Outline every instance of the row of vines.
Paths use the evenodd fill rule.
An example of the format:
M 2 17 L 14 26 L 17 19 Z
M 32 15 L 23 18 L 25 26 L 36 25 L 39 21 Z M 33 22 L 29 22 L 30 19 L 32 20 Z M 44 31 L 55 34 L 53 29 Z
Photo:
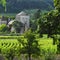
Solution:
M 12 59 L 16 56 L 19 57 L 20 60 L 22 58 L 20 57 L 22 53 L 20 53 L 21 49 L 23 47 L 20 42 L 19 44 L 19 41 L 17 39 L 19 38 L 26 42 L 26 39 L 22 36 L 0 36 L 0 54 L 4 56 L 7 60 L 14 60 Z M 53 45 L 53 40 L 50 38 L 45 38 L 47 39 L 43 38 L 38 38 L 40 39 L 36 39 L 38 40 L 38 44 L 39 44 L 41 50 L 40 55 L 42 55 L 42 56 L 50 53 L 51 54 L 49 55 L 54 54 L 57 52 L 57 45 Z

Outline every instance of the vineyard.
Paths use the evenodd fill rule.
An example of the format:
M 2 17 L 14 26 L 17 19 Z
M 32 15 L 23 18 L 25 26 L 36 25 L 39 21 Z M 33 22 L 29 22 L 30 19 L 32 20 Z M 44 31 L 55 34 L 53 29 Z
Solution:
M 1 54 L 6 57 L 8 58 L 9 57 L 20 56 L 21 54 L 20 55 L 20 51 L 22 47 L 22 46 L 17 39 L 19 38 L 26 42 L 26 38 L 25 40 L 23 36 L 0 36 L 0 54 Z M 40 45 L 41 53 L 42 55 L 50 51 L 50 52 L 55 53 L 57 52 L 57 45 L 53 45 L 53 40 L 50 38 L 45 38 L 47 39 L 43 38 L 36 39 L 38 40 L 39 47 Z
M 10 48 L 15 48 L 19 47 L 19 44 L 17 40 L 15 39 L 1 39 L 0 42 L 0 48 L 7 48 L 5 49 Z

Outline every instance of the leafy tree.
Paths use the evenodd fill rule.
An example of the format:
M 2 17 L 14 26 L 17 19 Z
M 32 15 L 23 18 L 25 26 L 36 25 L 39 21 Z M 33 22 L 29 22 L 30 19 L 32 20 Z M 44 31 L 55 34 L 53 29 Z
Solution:
M 41 10 L 39 8 L 35 14 L 34 15 L 35 20 L 36 19 L 40 18 L 41 14 Z
M 48 34 L 48 37 L 52 37 L 50 36 L 54 34 L 59 34 L 60 32 L 60 26 L 59 28 L 60 24 L 59 25 L 60 21 L 59 19 L 60 19 L 59 15 L 60 15 L 58 11 L 59 10 L 54 10 L 52 11 L 51 11 L 40 18 L 38 22 L 39 26 L 39 31 L 37 31 L 41 34 Z
M 46 15 L 42 16 L 38 19 L 38 26 L 37 30 L 40 35 L 41 38 L 43 36 L 41 35 L 45 33 L 46 26 L 45 28 L 45 21 L 43 20 L 46 20 L 45 16 Z
M 21 28 L 23 25 L 23 23 L 16 21 L 14 21 L 13 24 L 12 24 L 15 29 L 17 33 L 20 33 Z
M 56 26 L 58 27 L 58 29 L 59 33 L 58 33 L 60 36 L 60 0 L 54 0 L 54 4 L 57 11 L 58 10 L 59 11 L 57 15 L 58 15 L 56 18 L 57 22 L 56 20 L 57 24 Z M 59 42 L 57 46 L 57 50 L 59 50 L 60 52 L 60 38 L 57 38 L 58 37 L 58 36 L 55 37 L 58 39 Z
M 54 0 L 54 4 L 56 9 L 59 10 L 60 13 L 60 0 Z
M 36 31 L 37 29 L 37 21 L 35 20 L 31 20 L 30 23 L 30 27 L 32 31 Z
M 39 8 L 36 13 L 35 11 L 35 15 L 34 13 L 33 18 L 30 22 L 30 26 L 32 30 L 32 31 L 36 31 L 37 29 L 37 21 L 39 17 L 40 19 L 41 14 L 41 10 Z
M 1 51 L 1 53 L 5 58 L 9 60 L 13 60 L 15 56 L 18 56 L 19 54 L 19 50 L 14 48 L 15 47 L 11 48 L 13 47 L 9 48 L 3 48 Z M 8 52 L 7 53 L 7 51 L 8 51 Z
M 31 60 L 32 54 L 36 54 L 36 55 L 39 55 L 40 54 L 40 49 L 39 49 L 38 41 L 36 40 L 35 35 L 30 30 L 24 34 L 25 39 L 23 40 L 22 39 L 18 39 L 18 40 L 22 44 L 23 47 L 22 48 L 20 52 L 24 54 L 28 54 L 29 60 Z M 26 40 L 25 40 L 26 39 Z
M 60 21 L 60 11 L 59 13 L 60 9 L 60 1 L 58 0 L 54 0 L 54 4 L 57 10 L 53 10 L 49 12 L 45 15 L 40 18 L 39 21 L 39 28 L 40 34 L 44 34 L 44 33 L 48 34 L 48 37 L 52 35 L 53 34 L 59 34 L 60 32 L 60 26 L 59 28 L 60 24 L 59 25 Z
M 49 12 L 45 15 L 43 16 L 39 19 L 39 31 L 37 31 L 41 34 L 39 35 L 45 34 L 49 35 L 47 36 L 53 38 L 53 44 L 55 45 L 58 39 L 59 43 L 60 42 L 60 38 L 58 38 L 58 33 L 60 36 L 60 12 L 58 10 L 54 10 Z M 57 45 L 57 49 L 58 51 L 60 47 L 60 43 Z

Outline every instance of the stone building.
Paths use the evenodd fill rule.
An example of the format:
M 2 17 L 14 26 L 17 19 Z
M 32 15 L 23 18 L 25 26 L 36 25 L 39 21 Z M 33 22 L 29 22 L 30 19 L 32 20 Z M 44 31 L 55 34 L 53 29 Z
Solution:
M 21 34 L 28 30 L 29 29 L 30 21 L 30 16 L 26 13 L 22 11 L 23 12 L 18 13 L 16 16 L 15 20 L 12 20 L 7 24 L 11 26 L 11 32 L 15 31 L 15 29 L 12 25 L 14 21 L 17 21 L 21 23 L 20 30 L 20 34 Z
M 23 11 L 19 13 L 16 15 L 16 20 L 22 23 L 23 25 L 21 28 L 20 34 L 21 33 L 22 35 L 23 32 L 28 30 L 29 29 L 30 21 L 30 16 L 26 13 Z
M 9 21 L 9 19 L 3 16 L 2 17 L 1 19 L 0 17 L 0 26 L 2 24 L 6 24 L 7 25 Z

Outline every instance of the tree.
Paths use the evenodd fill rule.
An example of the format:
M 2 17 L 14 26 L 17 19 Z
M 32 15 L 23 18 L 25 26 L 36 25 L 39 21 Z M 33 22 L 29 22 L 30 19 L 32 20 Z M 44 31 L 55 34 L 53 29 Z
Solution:
M 37 20 L 31 20 L 30 23 L 30 27 L 32 31 L 36 31 L 37 29 Z
M 60 33 L 60 26 L 59 28 L 60 24 L 59 25 L 60 21 L 59 19 L 60 19 L 58 10 L 53 10 L 49 12 L 40 18 L 38 22 L 39 26 L 39 33 L 42 34 L 48 34 L 48 37 L 51 37 L 51 35 L 55 34 L 55 35 Z
M 20 49 L 22 54 L 23 53 L 23 54 L 28 54 L 29 60 L 31 60 L 32 54 L 36 54 L 36 55 L 39 55 L 40 54 L 40 49 L 39 49 L 38 41 L 35 39 L 35 35 L 30 30 L 24 34 L 25 39 L 23 40 L 22 39 L 18 39 L 19 42 L 22 44 L 23 47 L 22 47 L 22 49 Z M 26 39 L 26 40 L 25 40 Z
M 6 0 L 0 0 L 0 5 L 1 3 L 4 8 L 6 13 Z
M 35 14 L 34 15 L 35 20 L 36 19 L 40 18 L 41 14 L 41 10 L 39 8 Z
M 54 34 L 60 34 L 60 26 L 59 28 L 60 24 L 60 0 L 54 0 L 54 4 L 56 9 L 49 12 L 40 18 L 39 19 L 39 23 L 38 21 L 39 27 L 39 31 L 37 31 L 41 34 L 39 35 L 44 34 L 46 34 L 44 33 L 48 34 L 48 38 L 49 37 Z
M 40 35 L 41 38 L 43 33 L 44 35 L 46 33 L 45 29 L 46 31 L 46 21 L 47 23 L 46 16 L 44 15 L 42 16 L 38 19 L 38 26 L 37 31 Z
M 54 0 L 54 5 L 57 10 L 59 10 L 60 13 L 60 0 Z
M 54 4 L 57 11 L 58 9 L 58 12 L 59 10 L 58 15 L 56 18 L 58 21 L 55 22 L 59 22 L 58 25 L 58 29 L 59 33 L 58 34 L 60 35 L 60 0 L 54 0 Z M 57 50 L 59 50 L 60 52 L 60 37 L 59 39 L 57 35 L 57 37 L 59 42 L 57 46 Z M 57 25 L 56 24 L 56 26 L 57 26 Z
M 39 23 L 38 34 L 39 32 L 42 37 L 42 34 L 47 34 L 49 38 L 50 37 L 53 38 L 53 42 L 54 46 L 58 38 L 59 41 L 58 36 L 59 33 L 60 35 L 60 0 L 54 0 L 54 4 L 56 9 L 51 11 L 47 13 L 41 17 L 39 18 L 38 25 Z M 58 44 L 57 47 L 60 47 Z
M 8 60 L 13 60 L 15 56 L 16 56 L 20 55 L 18 49 L 16 51 L 15 48 L 4 48 L 1 50 L 1 54 Z M 7 51 L 8 51 L 8 52 L 7 53 Z
M 43 34 L 47 34 L 49 36 L 47 37 L 53 38 L 53 44 L 55 45 L 58 39 L 59 42 L 60 42 L 60 37 L 59 39 L 60 31 L 60 14 L 58 10 L 54 10 L 49 12 L 41 18 L 39 20 L 39 31 L 38 32 L 42 35 Z M 59 44 L 58 42 L 57 49 L 58 50 L 60 50 L 59 47 L 60 49 L 60 43 Z M 59 35 L 58 36 L 58 34 L 59 34 Z
M 32 31 L 36 31 L 37 29 L 37 20 L 40 18 L 41 14 L 41 10 L 39 9 L 34 13 L 33 18 L 33 20 L 32 18 L 30 22 L 30 26 L 32 30 Z
M 12 25 L 15 29 L 17 33 L 20 33 L 21 28 L 23 25 L 23 23 L 16 21 L 14 21 Z

